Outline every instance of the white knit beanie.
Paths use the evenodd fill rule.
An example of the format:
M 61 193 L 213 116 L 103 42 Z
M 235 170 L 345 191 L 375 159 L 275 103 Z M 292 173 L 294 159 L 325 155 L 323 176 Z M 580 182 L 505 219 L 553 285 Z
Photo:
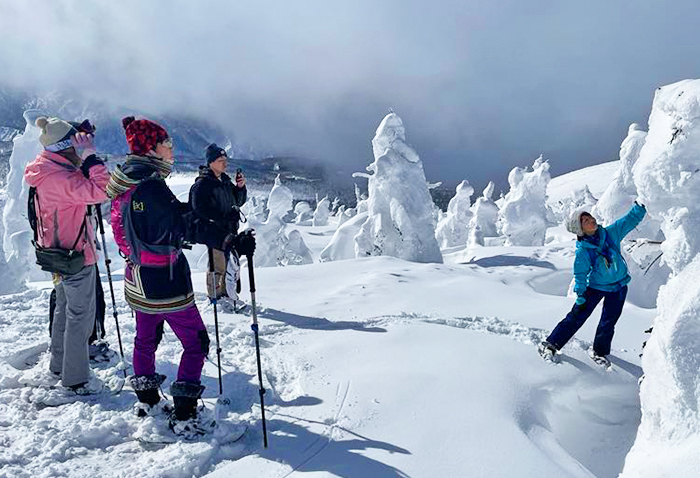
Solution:
M 42 116 L 36 119 L 35 123 L 42 131 L 39 140 L 46 150 L 55 152 L 72 147 L 70 137 L 78 132 L 70 123 L 55 117 L 49 118 Z
M 579 209 L 574 211 L 573 211 L 566 223 L 566 229 L 570 232 L 578 236 L 583 236 L 584 234 L 581 224 L 581 215 L 588 212 L 584 209 Z

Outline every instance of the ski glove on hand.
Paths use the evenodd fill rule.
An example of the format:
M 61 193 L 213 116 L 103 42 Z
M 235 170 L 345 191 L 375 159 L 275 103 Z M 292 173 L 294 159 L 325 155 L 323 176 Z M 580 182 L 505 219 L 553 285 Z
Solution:
M 235 247 L 240 256 L 252 256 L 254 253 L 256 244 L 254 230 L 249 229 L 237 235 L 234 241 Z
M 84 160 L 90 156 L 96 154 L 96 149 L 93 143 L 93 135 L 86 133 L 80 132 L 71 137 L 71 142 L 79 157 Z
M 104 162 L 98 158 L 95 154 L 93 154 L 86 158 L 81 165 L 80 169 L 84 176 L 89 179 L 90 175 L 89 174 L 89 169 L 94 166 L 99 165 L 104 165 Z
M 578 306 L 582 306 L 586 301 L 585 297 L 581 296 L 578 296 L 575 302 L 576 305 Z

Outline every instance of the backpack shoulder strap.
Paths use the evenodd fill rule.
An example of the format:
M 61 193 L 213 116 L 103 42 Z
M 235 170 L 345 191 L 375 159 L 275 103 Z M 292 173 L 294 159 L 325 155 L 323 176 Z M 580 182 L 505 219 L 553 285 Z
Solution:
M 28 194 L 27 211 L 27 215 L 29 222 L 31 228 L 34 234 L 34 242 L 38 241 L 38 215 L 36 211 L 37 202 L 37 198 L 36 187 L 30 187 Z

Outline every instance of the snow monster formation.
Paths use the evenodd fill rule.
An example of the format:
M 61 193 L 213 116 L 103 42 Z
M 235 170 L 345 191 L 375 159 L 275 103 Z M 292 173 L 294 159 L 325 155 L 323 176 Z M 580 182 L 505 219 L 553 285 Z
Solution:
M 390 113 L 381 122 L 372 141 L 375 161 L 366 168 L 372 174 L 368 175 L 368 215 L 355 239 L 355 249 L 356 257 L 378 256 L 386 255 L 409 261 L 426 263 L 431 262 L 442 263 L 443 259 L 435 235 L 435 223 L 433 215 L 433 202 L 429 192 L 421 160 L 416 152 L 405 143 L 405 130 L 401 119 L 396 113 Z
M 26 124 L 25 131 L 13 139 L 13 148 L 10 159 L 10 169 L 7 176 L 5 191 L 5 204 L 2 210 L 3 236 L 1 243 L 6 261 L 5 267 L 7 273 L 3 272 L 2 277 L 6 278 L 0 289 L 5 293 L 15 292 L 22 289 L 26 279 L 46 279 L 48 274 L 40 270 L 35 263 L 35 255 L 31 240 L 34 238 L 27 219 L 27 200 L 29 188 L 23 179 L 24 170 L 28 162 L 35 158 L 42 148 L 38 140 L 41 131 L 34 123 L 37 117 L 43 114 L 37 110 L 28 110 L 23 114 Z
M 662 245 L 663 260 L 672 270 L 671 279 L 661 289 L 657 303 L 657 311 L 652 334 L 644 350 L 642 361 L 645 376 L 640 389 L 642 419 L 635 443 L 627 457 L 621 478 L 657 478 L 663 476 L 686 477 L 698 476 L 700 468 L 700 352 L 700 227 L 700 112 L 700 80 L 686 80 L 660 88 L 656 92 L 649 121 L 649 132 L 633 171 L 634 183 L 642 201 L 653 217 L 660 220 L 665 240 Z
M 504 199 L 499 214 L 498 229 L 500 234 L 505 237 L 505 246 L 544 246 L 546 231 L 548 224 L 547 216 L 546 195 L 547 186 L 551 179 L 549 171 L 549 165 L 541 156 L 533 163 L 533 170 L 529 172 L 517 167 L 510 172 L 508 179 L 510 186 L 510 190 Z
M 495 186 L 493 182 L 489 182 L 482 194 L 471 207 L 472 216 L 468 227 L 469 232 L 468 243 L 470 247 L 478 245 L 483 246 L 485 242 L 484 238 L 498 236 L 497 228 L 497 224 L 499 208 L 492 199 Z
M 278 175 L 269 194 L 267 205 L 269 213 L 266 221 L 261 223 L 250 217 L 248 222 L 256 231 L 256 238 L 255 265 L 259 267 L 270 267 L 311 263 L 313 260 L 307 247 L 299 233 L 293 234 L 288 228 L 284 218 L 292 208 L 293 200 L 292 190 L 282 184 Z
M 643 147 L 646 142 L 647 134 L 638 124 L 632 123 L 629 128 L 627 136 L 621 144 L 619 156 L 619 167 L 613 179 L 600 198 L 593 211 L 594 215 L 601 218 L 604 225 L 609 225 L 627 212 L 638 195 L 633 176 L 633 169 L 640 156 Z M 644 238 L 656 240 L 663 238 L 660 229 L 660 221 L 649 218 L 629 234 L 628 239 Z
M 464 246 L 467 242 L 469 224 L 472 218 L 471 205 L 471 197 L 474 193 L 474 189 L 466 179 L 457 186 L 455 195 L 449 202 L 446 215 L 439 221 L 436 231 L 436 236 L 438 243 L 441 248 L 446 248 L 456 246 Z

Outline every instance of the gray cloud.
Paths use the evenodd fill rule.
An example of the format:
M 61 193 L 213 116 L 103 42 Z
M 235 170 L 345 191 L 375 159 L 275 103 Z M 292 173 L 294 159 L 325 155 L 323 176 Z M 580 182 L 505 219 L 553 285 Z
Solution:
M 211 118 L 241 139 L 269 151 L 327 160 L 347 170 L 361 170 L 371 158 L 370 140 L 381 118 L 391 106 L 404 118 L 409 141 L 422 156 L 430 180 L 456 181 L 466 178 L 478 186 L 493 178 L 502 185 L 510 168 L 529 164 L 541 153 L 550 158 L 554 174 L 614 158 L 630 122 L 646 123 L 655 87 L 700 74 L 697 26 L 700 21 L 700 4 L 695 0 L 662 1 L 596 0 L 577 2 L 562 0 L 432 0 L 330 2 L 321 0 L 238 2 L 224 1 L 71 1 L 31 2 L 0 0 L 0 81 L 25 88 L 72 89 L 119 106 L 129 106 L 156 113 L 182 112 Z

